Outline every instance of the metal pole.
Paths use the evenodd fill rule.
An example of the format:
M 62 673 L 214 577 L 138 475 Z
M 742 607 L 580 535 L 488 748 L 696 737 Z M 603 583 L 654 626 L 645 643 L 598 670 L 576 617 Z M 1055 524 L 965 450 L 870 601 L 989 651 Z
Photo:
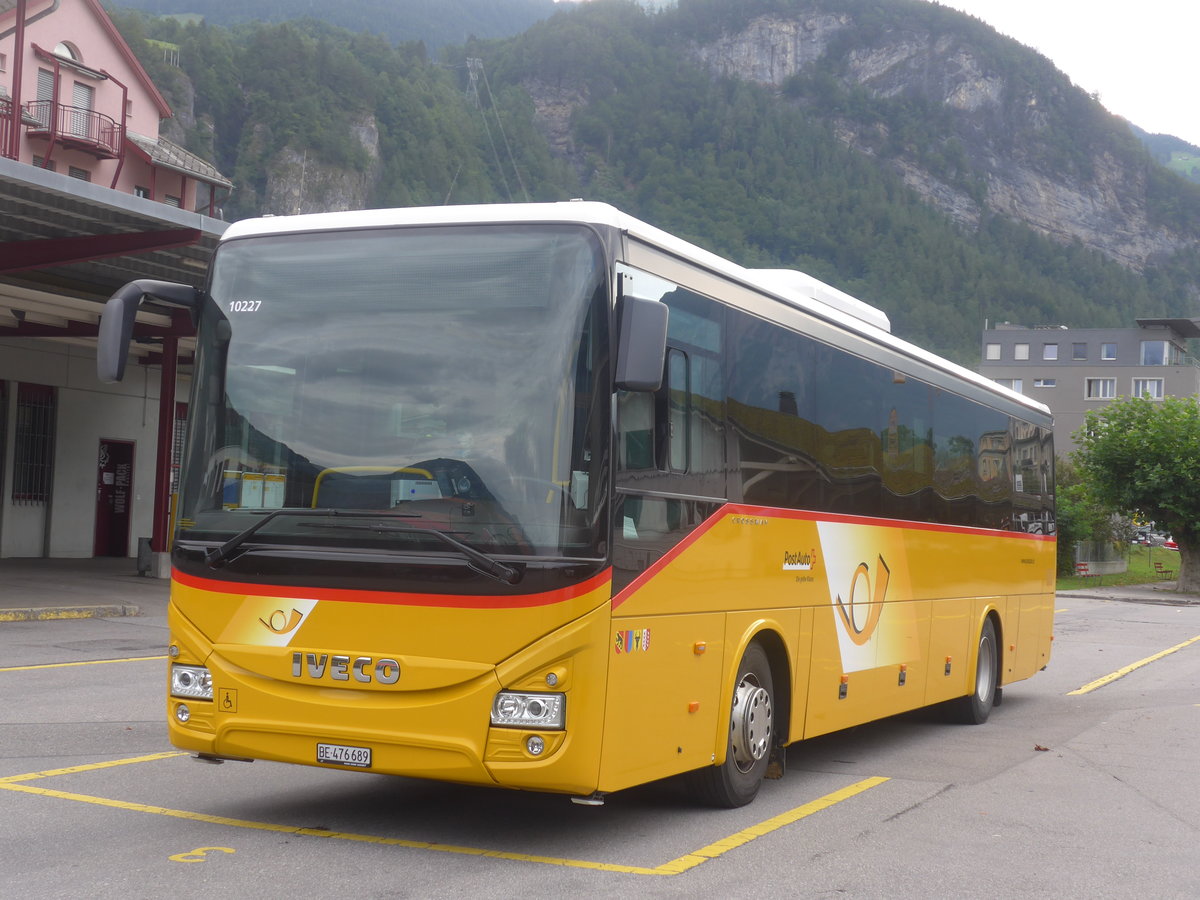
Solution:
M 178 338 L 168 334 L 163 339 L 155 479 L 153 525 L 151 544 L 151 550 L 159 554 L 169 549 L 168 523 L 170 507 L 171 469 L 175 412 L 176 374 L 178 355 Z
M 13 72 L 11 106 L 11 119 L 8 154 L 13 160 L 19 160 L 20 144 L 22 85 L 22 76 L 24 53 L 25 22 L 27 10 L 27 0 L 17 0 L 16 12 L 17 16 L 14 34 Z

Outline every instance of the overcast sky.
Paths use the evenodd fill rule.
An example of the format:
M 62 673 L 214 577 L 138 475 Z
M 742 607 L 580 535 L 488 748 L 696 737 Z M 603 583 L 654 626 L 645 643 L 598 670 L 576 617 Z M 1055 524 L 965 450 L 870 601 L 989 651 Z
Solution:
M 974 15 L 1003 33 L 1041 52 L 1085 91 L 1097 94 L 1107 109 L 1151 133 L 1168 133 L 1200 146 L 1200 86 L 1196 63 L 1200 42 L 1200 4 L 1195 0 L 1138 0 L 1132 3 L 1117 3 L 1112 0 L 941 0 L 942 4 Z

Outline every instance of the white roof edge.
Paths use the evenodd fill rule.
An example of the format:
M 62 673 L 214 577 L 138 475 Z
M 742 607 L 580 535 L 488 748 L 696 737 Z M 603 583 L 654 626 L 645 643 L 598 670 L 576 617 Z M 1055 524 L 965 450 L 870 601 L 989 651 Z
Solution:
M 923 362 L 1029 408 L 1050 415 L 1048 406 L 1000 385 L 982 375 L 936 355 L 893 335 L 886 314 L 866 303 L 797 270 L 750 270 L 624 213 L 607 203 L 574 200 L 548 203 L 457 205 L 334 212 L 248 219 L 231 224 L 221 237 L 222 242 L 241 237 L 352 228 L 504 222 L 554 222 L 603 225 L 617 228 L 638 239 L 713 270 L 758 291 Z M 812 283 L 810 291 L 796 290 L 795 284 Z M 852 307 L 869 317 L 847 311 Z M 840 301 L 838 305 L 830 302 L 831 297 Z M 824 294 L 818 298 L 804 294 Z
M 750 269 L 751 273 L 776 292 L 783 293 L 788 301 L 795 302 L 792 297 L 797 296 L 825 303 L 890 333 L 891 329 L 890 319 L 882 310 L 825 283 L 799 270 L 791 269 Z

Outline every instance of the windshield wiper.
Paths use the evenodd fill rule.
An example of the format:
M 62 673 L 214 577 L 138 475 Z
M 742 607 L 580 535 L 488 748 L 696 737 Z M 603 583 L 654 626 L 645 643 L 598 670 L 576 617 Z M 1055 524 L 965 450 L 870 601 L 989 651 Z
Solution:
M 350 530 L 360 530 L 381 533 L 399 533 L 433 537 L 447 544 L 460 552 L 468 561 L 468 567 L 473 570 L 509 585 L 517 584 L 521 577 L 521 572 L 454 537 L 451 533 L 439 530 L 398 525 L 382 522 L 361 525 L 340 522 L 331 524 L 313 523 L 301 523 L 319 527 L 326 527 Z M 414 519 L 421 516 L 402 516 Z
M 262 517 L 249 527 L 233 536 L 220 545 L 208 551 L 205 556 L 205 561 L 210 567 L 218 568 L 244 543 L 273 519 L 280 516 L 313 517 L 319 516 L 330 517 L 377 518 L 380 513 L 368 511 L 342 511 L 335 509 L 276 509 Z M 394 516 L 406 518 L 421 518 L 417 515 L 399 513 Z

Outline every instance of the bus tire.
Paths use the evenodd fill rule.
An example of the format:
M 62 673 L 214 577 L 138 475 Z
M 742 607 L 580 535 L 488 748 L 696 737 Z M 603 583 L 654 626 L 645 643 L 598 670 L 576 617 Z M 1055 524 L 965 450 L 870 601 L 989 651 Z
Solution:
M 739 666 L 734 687 L 725 761 L 721 764 L 689 773 L 689 787 L 694 797 L 708 805 L 724 808 L 734 808 L 746 805 L 755 799 L 768 766 L 775 737 L 775 701 L 771 669 L 767 655 L 761 644 L 755 642 L 748 646 Z
M 950 708 L 952 719 L 963 724 L 982 724 L 986 722 L 992 709 L 998 703 L 999 685 L 999 653 L 993 620 L 989 617 L 985 620 L 980 634 L 973 689 L 971 693 L 952 702 Z

